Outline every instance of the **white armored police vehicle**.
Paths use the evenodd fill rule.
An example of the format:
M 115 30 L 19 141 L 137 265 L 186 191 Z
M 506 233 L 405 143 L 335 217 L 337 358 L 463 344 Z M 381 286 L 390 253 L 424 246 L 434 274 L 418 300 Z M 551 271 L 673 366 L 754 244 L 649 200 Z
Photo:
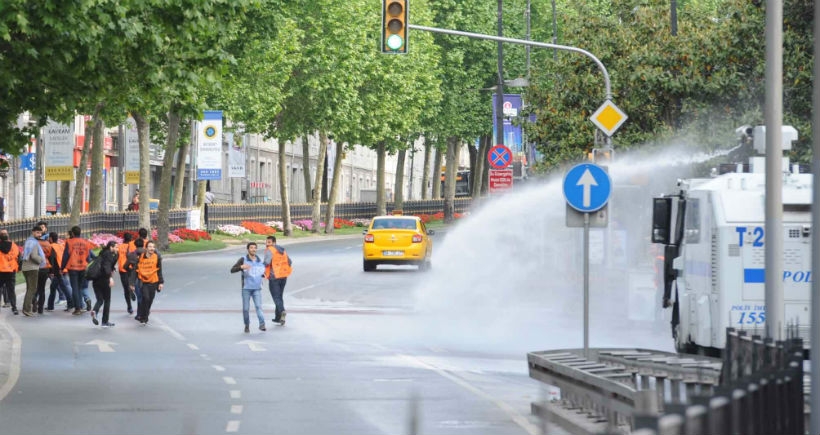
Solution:
M 732 171 L 720 174 L 714 173 L 712 178 L 679 180 L 679 193 L 654 199 L 652 242 L 663 245 L 664 278 L 663 307 L 672 309 L 672 331 L 678 351 L 718 355 L 725 346 L 726 328 L 757 330 L 764 336 L 766 318 L 765 295 L 765 157 L 751 157 L 748 164 L 731 165 Z M 810 268 L 811 254 L 810 234 L 811 230 L 812 174 L 800 174 L 797 165 L 790 166 L 788 158 L 783 157 L 783 258 L 784 320 L 798 327 L 798 333 L 808 344 L 810 291 L 812 276 Z M 742 146 L 752 146 L 761 155 L 765 150 L 765 127 L 740 127 L 737 132 Z M 791 126 L 783 126 L 783 149 L 788 150 L 797 138 L 797 131 Z M 781 329 L 781 338 L 787 338 L 784 325 Z

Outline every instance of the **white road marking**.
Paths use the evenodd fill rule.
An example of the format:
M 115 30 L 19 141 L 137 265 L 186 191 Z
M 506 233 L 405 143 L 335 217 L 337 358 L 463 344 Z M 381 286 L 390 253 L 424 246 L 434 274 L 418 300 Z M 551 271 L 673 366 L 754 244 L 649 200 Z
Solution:
M 528 418 L 522 415 L 509 405 L 503 401 L 499 400 L 464 380 L 444 370 L 427 363 L 413 356 L 400 354 L 399 357 L 433 371 L 478 396 L 494 404 L 509 416 L 512 420 L 526 431 L 529 435 L 537 435 L 541 433 L 538 427 L 529 422 Z
M 116 352 L 112 346 L 113 345 L 117 345 L 118 343 L 102 340 L 96 339 L 83 344 L 88 345 L 97 346 L 100 353 L 101 352 Z
M 223 377 L 223 381 L 227 384 L 230 385 L 234 385 L 236 384 L 236 380 L 232 377 Z
M 11 343 L 10 350 L 11 354 L 9 371 L 9 375 L 4 385 L 0 386 L 0 402 L 4 399 L 13 388 L 18 380 L 20 375 L 21 361 L 21 339 L 12 326 L 4 320 L 0 323 L 0 327 L 4 327 L 11 337 Z
M 235 344 L 242 345 L 247 345 L 251 351 L 256 352 L 260 352 L 267 351 L 267 350 L 263 345 L 262 347 L 263 342 L 256 341 L 252 340 L 244 340 L 239 342 Z
M 201 357 L 207 361 L 210 361 L 211 359 L 208 355 L 203 353 L 204 354 L 200 354 L 200 358 Z
M 229 394 L 232 399 L 241 399 L 241 391 L 239 390 L 230 390 Z
M 233 414 L 242 414 L 243 412 L 243 405 L 232 405 L 231 407 L 231 411 L 229 411 Z
M 239 431 L 240 421 L 236 420 L 232 420 L 227 423 L 227 425 L 225 431 L 229 433 L 233 433 Z
M 159 318 L 156 316 L 152 316 L 150 319 L 160 325 L 161 329 L 165 330 L 171 335 L 181 341 L 185 341 L 186 339 L 182 334 L 176 331 Z
M 187 346 L 192 350 L 199 350 L 199 347 L 194 344 L 190 343 L 188 343 Z
M 224 367 L 217 365 L 212 365 L 213 368 L 217 371 L 222 372 L 226 370 Z

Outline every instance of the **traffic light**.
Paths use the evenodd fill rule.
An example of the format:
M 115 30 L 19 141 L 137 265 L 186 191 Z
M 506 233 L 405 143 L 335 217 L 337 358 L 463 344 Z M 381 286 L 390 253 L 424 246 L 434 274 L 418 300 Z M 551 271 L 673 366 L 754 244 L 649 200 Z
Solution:
M 383 0 L 382 27 L 382 53 L 395 54 L 407 54 L 407 40 L 408 33 L 407 29 L 408 19 L 408 7 L 409 0 Z

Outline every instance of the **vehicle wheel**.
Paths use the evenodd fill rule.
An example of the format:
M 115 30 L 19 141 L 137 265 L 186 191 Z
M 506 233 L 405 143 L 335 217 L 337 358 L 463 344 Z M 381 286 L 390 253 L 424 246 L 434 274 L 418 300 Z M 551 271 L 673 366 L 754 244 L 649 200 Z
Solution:
M 363 270 L 366 272 L 374 271 L 376 268 L 376 263 L 372 261 L 364 260 L 363 261 Z
M 425 260 L 419 264 L 419 271 L 427 272 L 428 271 L 432 268 L 432 264 L 431 261 L 427 260 Z

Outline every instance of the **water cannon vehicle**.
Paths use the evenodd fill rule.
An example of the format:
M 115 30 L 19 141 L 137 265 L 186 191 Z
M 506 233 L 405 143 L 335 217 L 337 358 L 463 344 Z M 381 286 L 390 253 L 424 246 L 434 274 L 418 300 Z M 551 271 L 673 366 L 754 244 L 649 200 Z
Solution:
M 712 177 L 678 180 L 678 192 L 653 199 L 652 243 L 662 245 L 663 263 L 663 307 L 672 310 L 672 333 L 678 351 L 718 356 L 725 347 L 727 327 L 750 330 L 764 336 L 766 318 L 765 295 L 765 156 L 752 156 L 747 164 L 729 164 L 712 171 Z M 787 328 L 801 337 L 808 348 L 809 343 L 811 272 L 811 232 L 812 174 L 801 173 L 799 165 L 790 165 L 788 157 L 782 157 L 783 181 L 783 260 L 784 320 L 790 325 L 780 325 L 778 340 L 787 338 Z M 765 152 L 765 127 L 744 126 L 735 131 L 741 147 L 753 148 L 759 153 Z M 797 132 L 792 126 L 782 126 L 783 150 L 789 150 L 793 141 L 797 139 Z

